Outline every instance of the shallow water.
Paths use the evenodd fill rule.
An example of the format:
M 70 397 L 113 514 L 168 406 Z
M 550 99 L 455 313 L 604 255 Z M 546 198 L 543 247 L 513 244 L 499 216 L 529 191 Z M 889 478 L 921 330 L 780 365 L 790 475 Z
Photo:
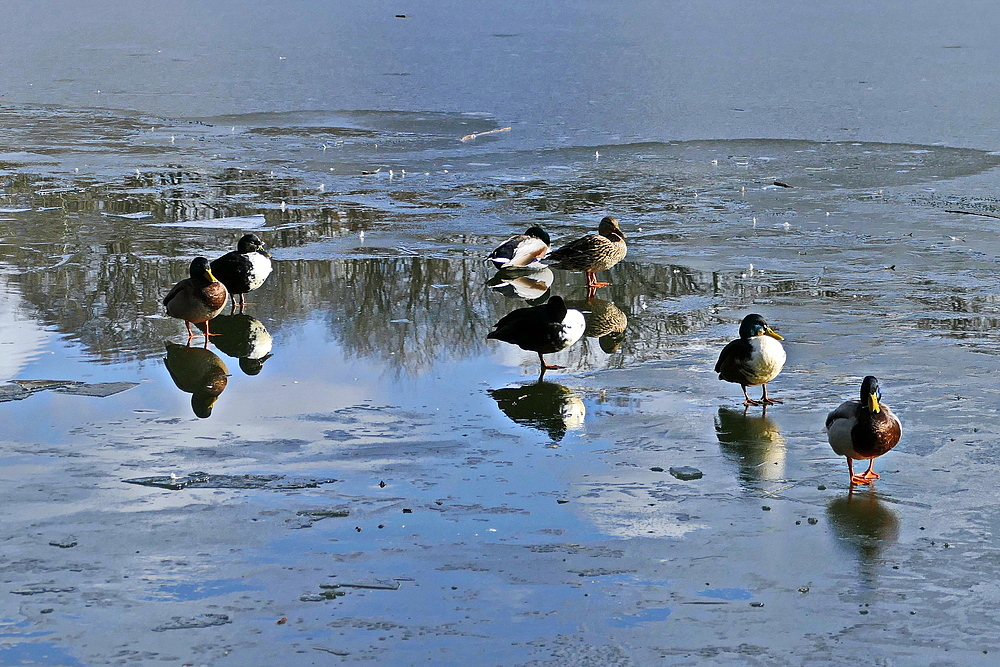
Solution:
M 996 530 L 998 305 L 996 217 L 1000 138 L 989 86 L 996 46 L 983 11 L 841 3 L 842 10 L 767 5 L 632 8 L 534 3 L 470 14 L 446 3 L 413 3 L 392 12 L 304 3 L 293 13 L 232 1 L 204 9 L 53 2 L 11 11 L 0 88 L 0 382 L 0 416 L 1 500 L 0 664 L 479 664 L 530 665 L 755 664 L 985 664 L 999 651 Z M 560 243 L 593 230 L 607 213 L 621 219 L 630 255 L 604 276 L 613 284 L 588 301 L 583 276 L 554 270 L 551 286 L 517 285 L 532 301 L 556 293 L 588 315 L 588 331 L 538 383 L 537 356 L 485 338 L 496 319 L 525 303 L 481 258 L 508 235 L 540 223 Z M 275 271 L 241 315 L 216 318 L 212 345 L 187 347 L 183 324 L 163 315 L 159 301 L 196 255 L 219 256 L 250 228 L 273 250 Z M 905 428 L 900 447 L 879 460 L 876 489 L 847 492 L 847 473 L 821 433 L 826 412 L 855 394 L 863 374 L 876 374 Z M 745 313 L 761 312 L 785 338 L 789 363 L 768 391 L 784 405 L 743 410 L 738 387 L 719 382 L 711 367 Z

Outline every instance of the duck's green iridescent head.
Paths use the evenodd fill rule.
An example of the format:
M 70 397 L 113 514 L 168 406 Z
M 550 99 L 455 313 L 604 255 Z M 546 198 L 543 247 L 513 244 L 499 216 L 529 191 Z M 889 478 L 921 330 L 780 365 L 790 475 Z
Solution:
M 542 240 L 546 245 L 550 245 L 551 242 L 549 234 L 539 226 L 532 226 L 526 230 L 525 235 Z
M 873 412 L 877 413 L 881 411 L 880 403 L 881 397 L 881 392 L 877 378 L 873 376 L 866 376 L 863 381 L 861 389 L 861 404 Z
M 741 324 L 739 332 L 741 338 L 747 339 L 763 335 L 767 335 L 780 341 L 785 339 L 770 328 L 764 318 L 758 314 L 750 314 L 745 317 Z
M 201 257 L 196 257 L 192 262 L 190 266 L 189 273 L 190 277 L 195 279 L 204 278 L 211 282 L 216 282 L 216 279 L 211 270 L 210 264 L 207 258 Z

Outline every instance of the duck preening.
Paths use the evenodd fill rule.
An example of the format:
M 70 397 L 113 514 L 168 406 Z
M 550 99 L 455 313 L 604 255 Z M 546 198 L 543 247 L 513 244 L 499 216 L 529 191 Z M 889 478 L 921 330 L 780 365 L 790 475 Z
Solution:
M 786 360 L 786 354 L 780 342 L 783 338 L 769 327 L 764 318 L 758 314 L 750 314 L 743 319 L 739 332 L 740 338 L 732 341 L 726 345 L 722 351 L 714 370 L 719 373 L 719 379 L 741 385 L 745 398 L 744 405 L 767 405 L 783 402 L 768 397 L 766 383 L 774 379 L 780 372 Z M 747 386 L 762 386 L 763 393 L 760 400 L 751 399 L 747 393 Z
M 486 258 L 493 262 L 497 269 L 506 270 L 516 269 L 527 270 L 541 269 L 545 267 L 539 260 L 544 259 L 550 248 L 550 237 L 540 226 L 531 226 L 525 233 L 512 236 L 490 253 Z
M 537 352 L 541 365 L 541 375 L 547 369 L 558 369 L 563 367 L 547 364 L 542 355 L 558 352 L 571 346 L 581 338 L 586 327 L 584 316 L 579 310 L 568 309 L 560 296 L 553 296 L 544 304 L 514 310 L 499 320 L 488 335 L 487 339 L 495 339 L 517 345 L 522 349 Z
M 591 293 L 600 287 L 609 285 L 611 283 L 597 281 L 596 272 L 606 271 L 626 257 L 627 249 L 624 235 L 619 226 L 618 220 L 610 215 L 601 220 L 597 234 L 591 234 L 569 242 L 548 255 L 547 260 L 548 265 L 559 269 L 585 272 L 587 276 L 587 286 Z
M 191 277 L 177 282 L 163 300 L 168 315 L 184 320 L 187 328 L 189 345 L 194 335 L 191 328 L 191 324 L 205 323 L 205 347 L 208 347 L 209 329 L 208 322 L 223 310 L 228 298 L 228 292 L 224 284 L 216 279 L 206 258 L 197 256 L 191 263 L 189 273 Z
M 837 455 L 846 457 L 849 469 L 851 486 L 871 483 L 880 476 L 873 471 L 874 459 L 888 452 L 898 444 L 902 433 L 900 421 L 881 399 L 881 393 L 877 377 L 866 375 L 861 386 L 860 401 L 848 400 L 827 415 L 825 427 L 830 445 Z M 854 474 L 853 460 L 869 460 L 869 467 L 864 473 Z
M 237 245 L 237 250 L 225 254 L 212 262 L 211 267 L 214 274 L 227 288 L 233 299 L 232 313 L 236 310 L 238 296 L 241 313 L 245 307 L 245 294 L 261 287 L 272 270 L 271 257 L 267 252 L 264 244 L 259 237 L 251 232 L 241 237 Z

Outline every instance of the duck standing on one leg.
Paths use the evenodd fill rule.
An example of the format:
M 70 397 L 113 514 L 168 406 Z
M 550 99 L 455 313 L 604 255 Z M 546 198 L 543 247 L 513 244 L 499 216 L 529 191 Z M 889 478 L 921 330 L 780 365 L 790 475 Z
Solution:
M 190 265 L 190 277 L 177 283 L 163 299 L 163 303 L 169 315 L 184 320 L 188 334 L 188 345 L 194 336 L 191 327 L 192 323 L 205 323 L 205 347 L 208 348 L 209 330 L 208 322 L 222 311 L 228 299 L 228 292 L 224 284 L 213 275 L 209 261 L 203 257 L 196 257 Z
M 871 483 L 880 476 L 873 471 L 874 459 L 893 449 L 900 440 L 902 431 L 900 422 L 887 405 L 881 402 L 881 393 L 877 378 L 866 375 L 861 386 L 860 401 L 848 400 L 827 415 L 825 427 L 830 445 L 836 454 L 847 457 L 851 486 Z M 856 475 L 853 470 L 853 460 L 869 460 L 868 470 Z
M 248 233 L 238 241 L 237 250 L 225 254 L 211 263 L 212 270 L 217 277 L 227 288 L 233 299 L 232 312 L 236 311 L 238 295 L 241 313 L 245 308 L 245 294 L 261 287 L 272 270 L 271 257 L 266 251 L 264 244 L 256 234 Z
M 539 260 L 544 259 L 550 248 L 550 237 L 540 226 L 531 226 L 525 233 L 512 236 L 490 253 L 487 257 L 500 270 L 540 270 L 546 267 Z
M 739 331 L 740 338 L 729 342 L 722 351 L 714 370 L 719 373 L 719 379 L 741 385 L 745 398 L 744 405 L 767 405 L 783 402 L 768 397 L 766 383 L 774 379 L 780 372 L 786 360 L 786 354 L 780 342 L 784 338 L 771 329 L 760 314 L 750 314 L 743 319 Z M 747 387 L 761 385 L 763 391 L 761 400 L 751 399 L 747 393 Z
M 547 258 L 549 265 L 555 268 L 573 271 L 582 271 L 586 273 L 588 292 L 592 297 L 597 288 L 611 284 L 597 281 L 596 272 L 608 270 L 623 259 L 627 252 L 625 237 L 619 226 L 618 220 L 610 215 L 601 220 L 597 234 L 593 234 L 574 240 L 551 252 Z
M 488 334 L 487 339 L 495 339 L 517 345 L 522 349 L 537 352 L 541 365 L 541 377 L 546 369 L 559 369 L 563 367 L 546 364 L 543 355 L 560 351 L 570 347 L 582 337 L 586 327 L 585 318 L 579 310 L 568 309 L 560 296 L 551 296 L 547 303 L 531 307 L 516 309 L 499 320 L 494 326 L 494 330 Z

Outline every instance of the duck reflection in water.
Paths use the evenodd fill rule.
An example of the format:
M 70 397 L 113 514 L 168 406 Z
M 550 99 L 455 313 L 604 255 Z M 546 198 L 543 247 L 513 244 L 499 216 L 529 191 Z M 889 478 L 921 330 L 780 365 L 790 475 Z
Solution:
M 845 495 L 834 499 L 827 505 L 827 516 L 839 546 L 858 558 L 862 574 L 869 584 L 874 584 L 872 580 L 878 572 L 870 566 L 876 565 L 887 547 L 895 543 L 899 537 L 900 523 L 895 512 L 879 499 L 875 490 L 857 491 L 852 490 Z
M 241 370 L 247 375 L 256 375 L 261 372 L 264 362 L 271 358 L 272 338 L 261 321 L 243 313 L 228 315 L 220 315 L 212 320 L 213 337 L 212 342 L 220 351 L 230 357 L 238 359 Z
M 586 323 L 584 336 L 590 338 L 597 338 L 601 348 L 605 353 L 610 354 L 617 352 L 625 337 L 624 333 L 628 325 L 628 319 L 625 313 L 611 302 L 597 297 L 592 296 L 584 300 L 575 300 L 567 301 L 567 307 L 579 310 L 583 313 Z
M 207 349 L 178 344 L 167 341 L 166 346 L 166 355 L 164 362 L 171 377 L 177 387 L 183 391 L 192 394 L 191 403 L 195 415 L 200 418 L 206 418 L 211 415 L 214 404 L 227 385 L 229 372 L 225 364 L 219 356 Z
M 785 478 L 786 447 L 777 422 L 766 415 L 766 408 L 759 414 L 748 414 L 747 408 L 740 410 L 720 406 L 715 421 L 715 427 L 721 450 L 726 458 L 736 463 L 741 484 L 749 486 L 758 485 L 762 482 L 778 482 Z
M 506 297 L 523 299 L 534 305 L 545 302 L 548 296 L 550 287 L 554 278 L 553 272 L 547 268 L 531 271 L 503 269 L 499 271 L 487 282 L 487 286 Z
M 561 441 L 568 431 L 582 428 L 586 411 L 582 398 L 578 393 L 560 384 L 540 380 L 533 384 L 492 390 L 488 392 L 496 401 L 501 411 L 515 423 L 522 424 L 546 433 L 555 442 Z

